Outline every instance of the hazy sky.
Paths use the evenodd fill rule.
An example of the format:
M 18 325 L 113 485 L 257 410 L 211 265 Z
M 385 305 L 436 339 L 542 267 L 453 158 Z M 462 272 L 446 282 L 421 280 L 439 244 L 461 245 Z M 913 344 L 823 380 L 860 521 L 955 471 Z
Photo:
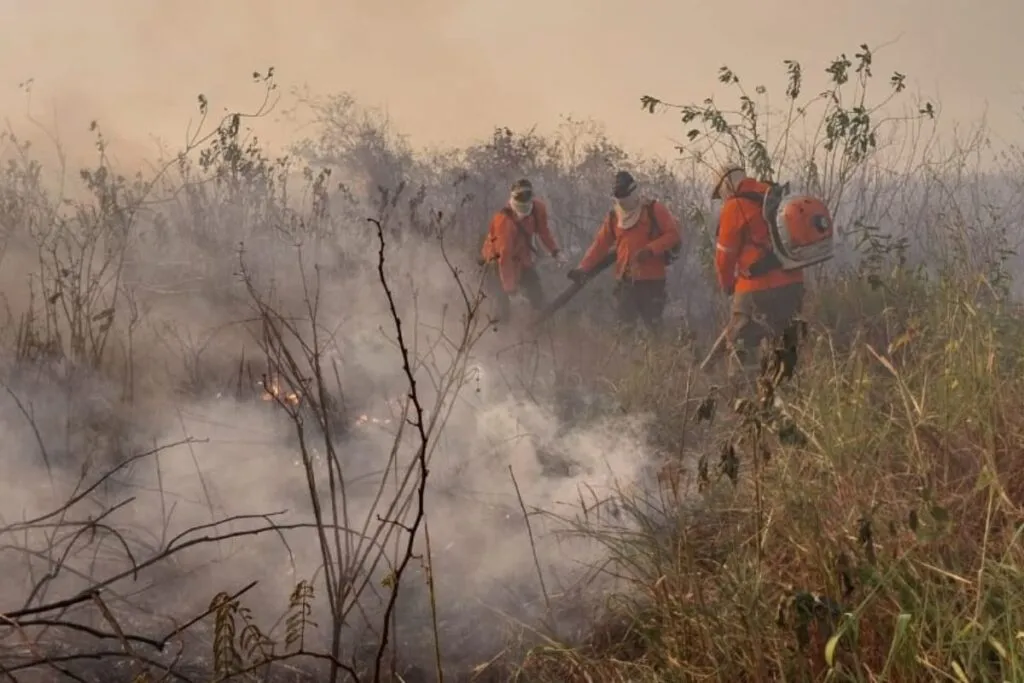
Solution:
M 560 113 L 602 120 L 615 138 L 654 153 L 671 154 L 670 136 L 681 136 L 681 126 L 671 119 L 642 113 L 638 98 L 646 92 L 672 101 L 697 101 L 715 92 L 717 67 L 727 63 L 750 82 L 760 81 L 781 92 L 785 80 L 782 59 L 798 59 L 817 74 L 838 51 L 855 52 L 859 43 L 892 43 L 876 56 L 880 87 L 894 68 L 909 74 L 915 87 L 939 95 L 946 116 L 974 119 L 988 106 L 990 123 L 1006 136 L 1017 133 L 1024 72 L 1018 37 L 1024 22 L 1024 3 L 1019 0 L 864 0 L 848 3 L 797 0 L 781 3 L 746 0 L 690 3 L 677 0 L 517 0 L 175 0 L 0 0 L 4 20 L 0 25 L 0 96 L 5 114 L 15 126 L 23 125 L 26 100 L 17 83 L 34 78 L 32 113 L 49 124 L 56 112 L 62 136 L 69 142 L 96 116 L 124 150 L 154 133 L 179 143 L 200 91 L 217 106 L 244 107 L 257 95 L 249 79 L 252 70 L 274 65 L 283 88 L 305 84 L 318 93 L 348 90 L 366 103 L 387 106 L 396 124 L 417 143 L 449 143 L 487 136 L 494 125 L 556 125 Z

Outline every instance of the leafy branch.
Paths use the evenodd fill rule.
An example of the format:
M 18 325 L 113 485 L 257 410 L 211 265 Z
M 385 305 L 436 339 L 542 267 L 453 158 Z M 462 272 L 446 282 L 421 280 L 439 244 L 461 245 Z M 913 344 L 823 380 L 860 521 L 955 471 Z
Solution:
M 766 181 L 774 181 L 784 174 L 795 175 L 798 183 L 821 195 L 833 206 L 839 202 L 843 189 L 857 171 L 877 153 L 885 129 L 913 121 L 934 121 L 937 111 L 930 102 L 923 102 L 903 116 L 888 115 L 885 111 L 906 88 L 906 75 L 895 70 L 888 80 L 888 92 L 877 99 L 872 88 L 874 53 L 868 45 L 862 44 L 852 58 L 843 53 L 831 61 L 824 70 L 828 77 L 828 86 L 817 95 L 801 100 L 805 85 L 804 67 L 797 60 L 784 60 L 787 77 L 784 93 L 785 109 L 781 112 L 772 109 L 768 88 L 758 84 L 751 93 L 737 74 L 727 65 L 719 69 L 718 82 L 739 92 L 739 104 L 734 108 L 723 108 L 710 96 L 698 104 L 672 104 L 650 95 L 641 96 L 641 107 L 652 114 L 662 108 L 681 111 L 681 121 L 687 125 L 686 140 L 676 147 L 683 156 L 703 165 L 715 165 L 734 160 L 746 165 L 748 173 Z M 790 157 L 796 147 L 800 154 L 797 168 L 791 168 Z

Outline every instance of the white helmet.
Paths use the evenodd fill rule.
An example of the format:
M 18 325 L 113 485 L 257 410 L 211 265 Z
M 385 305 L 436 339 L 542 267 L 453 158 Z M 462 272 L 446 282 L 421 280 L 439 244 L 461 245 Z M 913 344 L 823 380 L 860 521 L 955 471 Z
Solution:
M 731 194 L 742 180 L 746 177 L 744 166 L 742 164 L 730 161 L 720 166 L 714 177 L 714 184 L 711 196 L 712 199 L 720 199 L 723 187 Z

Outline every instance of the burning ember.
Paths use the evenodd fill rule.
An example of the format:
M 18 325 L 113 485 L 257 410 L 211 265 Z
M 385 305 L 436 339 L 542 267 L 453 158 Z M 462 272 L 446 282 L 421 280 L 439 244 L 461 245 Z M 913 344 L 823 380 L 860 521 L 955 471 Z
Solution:
M 295 406 L 299 405 L 301 399 L 298 393 L 294 392 L 287 392 L 282 389 L 279 379 L 275 378 L 268 381 L 261 381 L 257 383 L 263 388 L 261 399 L 265 401 L 272 401 L 278 399 L 290 405 Z
M 391 423 L 391 419 L 387 418 L 379 418 L 373 417 L 363 414 L 356 420 L 356 425 L 375 424 L 385 425 Z
M 266 401 L 281 401 L 288 405 L 297 406 L 301 403 L 301 395 L 296 392 L 291 392 L 283 389 L 279 378 L 269 379 L 265 378 L 256 384 L 261 387 L 261 400 Z M 366 414 L 361 414 L 355 421 L 355 426 L 382 425 L 390 425 L 393 421 L 390 417 L 379 418 Z M 401 412 L 402 402 L 401 397 L 386 401 L 387 408 Z
M 367 414 L 361 414 L 356 420 L 356 426 L 372 425 L 389 425 L 394 421 L 390 418 L 380 418 L 371 416 Z M 401 414 L 402 406 L 403 397 L 399 396 L 385 401 L 386 408 L 394 414 Z

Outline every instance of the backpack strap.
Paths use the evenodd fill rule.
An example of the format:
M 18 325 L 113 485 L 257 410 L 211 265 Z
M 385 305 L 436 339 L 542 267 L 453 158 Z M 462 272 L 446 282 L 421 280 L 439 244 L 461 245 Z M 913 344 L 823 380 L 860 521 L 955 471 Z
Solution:
M 754 192 L 740 193 L 739 197 L 750 200 L 756 204 L 763 220 L 768 221 L 764 214 L 764 210 L 768 192 L 762 193 Z M 761 244 L 753 240 L 750 234 L 750 225 L 748 220 L 744 228 L 746 237 L 754 246 L 758 248 L 764 253 L 771 252 L 771 238 L 769 235 L 767 244 Z
M 763 205 L 766 197 L 766 193 L 752 192 L 745 192 L 739 193 L 733 196 L 740 198 L 747 199 L 756 203 Z
M 645 209 L 649 223 L 649 239 L 653 241 L 661 236 L 661 228 L 658 222 L 654 208 L 656 200 L 651 200 L 646 203 Z
M 654 207 L 657 200 L 651 199 L 645 203 L 644 210 L 648 219 L 648 240 L 653 241 L 660 237 L 662 233 L 661 227 L 657 219 Z M 613 249 L 617 247 L 618 237 L 616 233 L 617 214 L 613 207 L 608 214 L 608 224 L 614 238 Z
M 526 242 L 531 252 L 536 253 L 538 252 L 533 240 L 533 235 L 527 232 L 522 221 L 509 206 L 506 205 L 499 211 L 512 221 Z M 533 219 L 536 228 L 538 224 L 537 210 L 535 204 L 534 210 L 530 215 Z
M 759 243 L 752 238 L 750 231 L 750 224 L 749 220 L 744 223 L 742 230 L 743 239 L 761 253 L 760 258 L 751 265 L 747 277 L 759 276 L 777 268 L 778 261 L 774 253 L 771 234 L 769 234 L 767 243 Z M 775 186 L 769 183 L 769 189 L 765 192 L 752 192 L 736 193 L 735 197 L 749 200 L 757 205 L 763 218 L 767 223 L 767 217 L 764 216 L 765 205 L 768 195 Z M 768 230 L 773 229 L 769 223 Z M 754 271 L 760 271 L 755 276 Z

